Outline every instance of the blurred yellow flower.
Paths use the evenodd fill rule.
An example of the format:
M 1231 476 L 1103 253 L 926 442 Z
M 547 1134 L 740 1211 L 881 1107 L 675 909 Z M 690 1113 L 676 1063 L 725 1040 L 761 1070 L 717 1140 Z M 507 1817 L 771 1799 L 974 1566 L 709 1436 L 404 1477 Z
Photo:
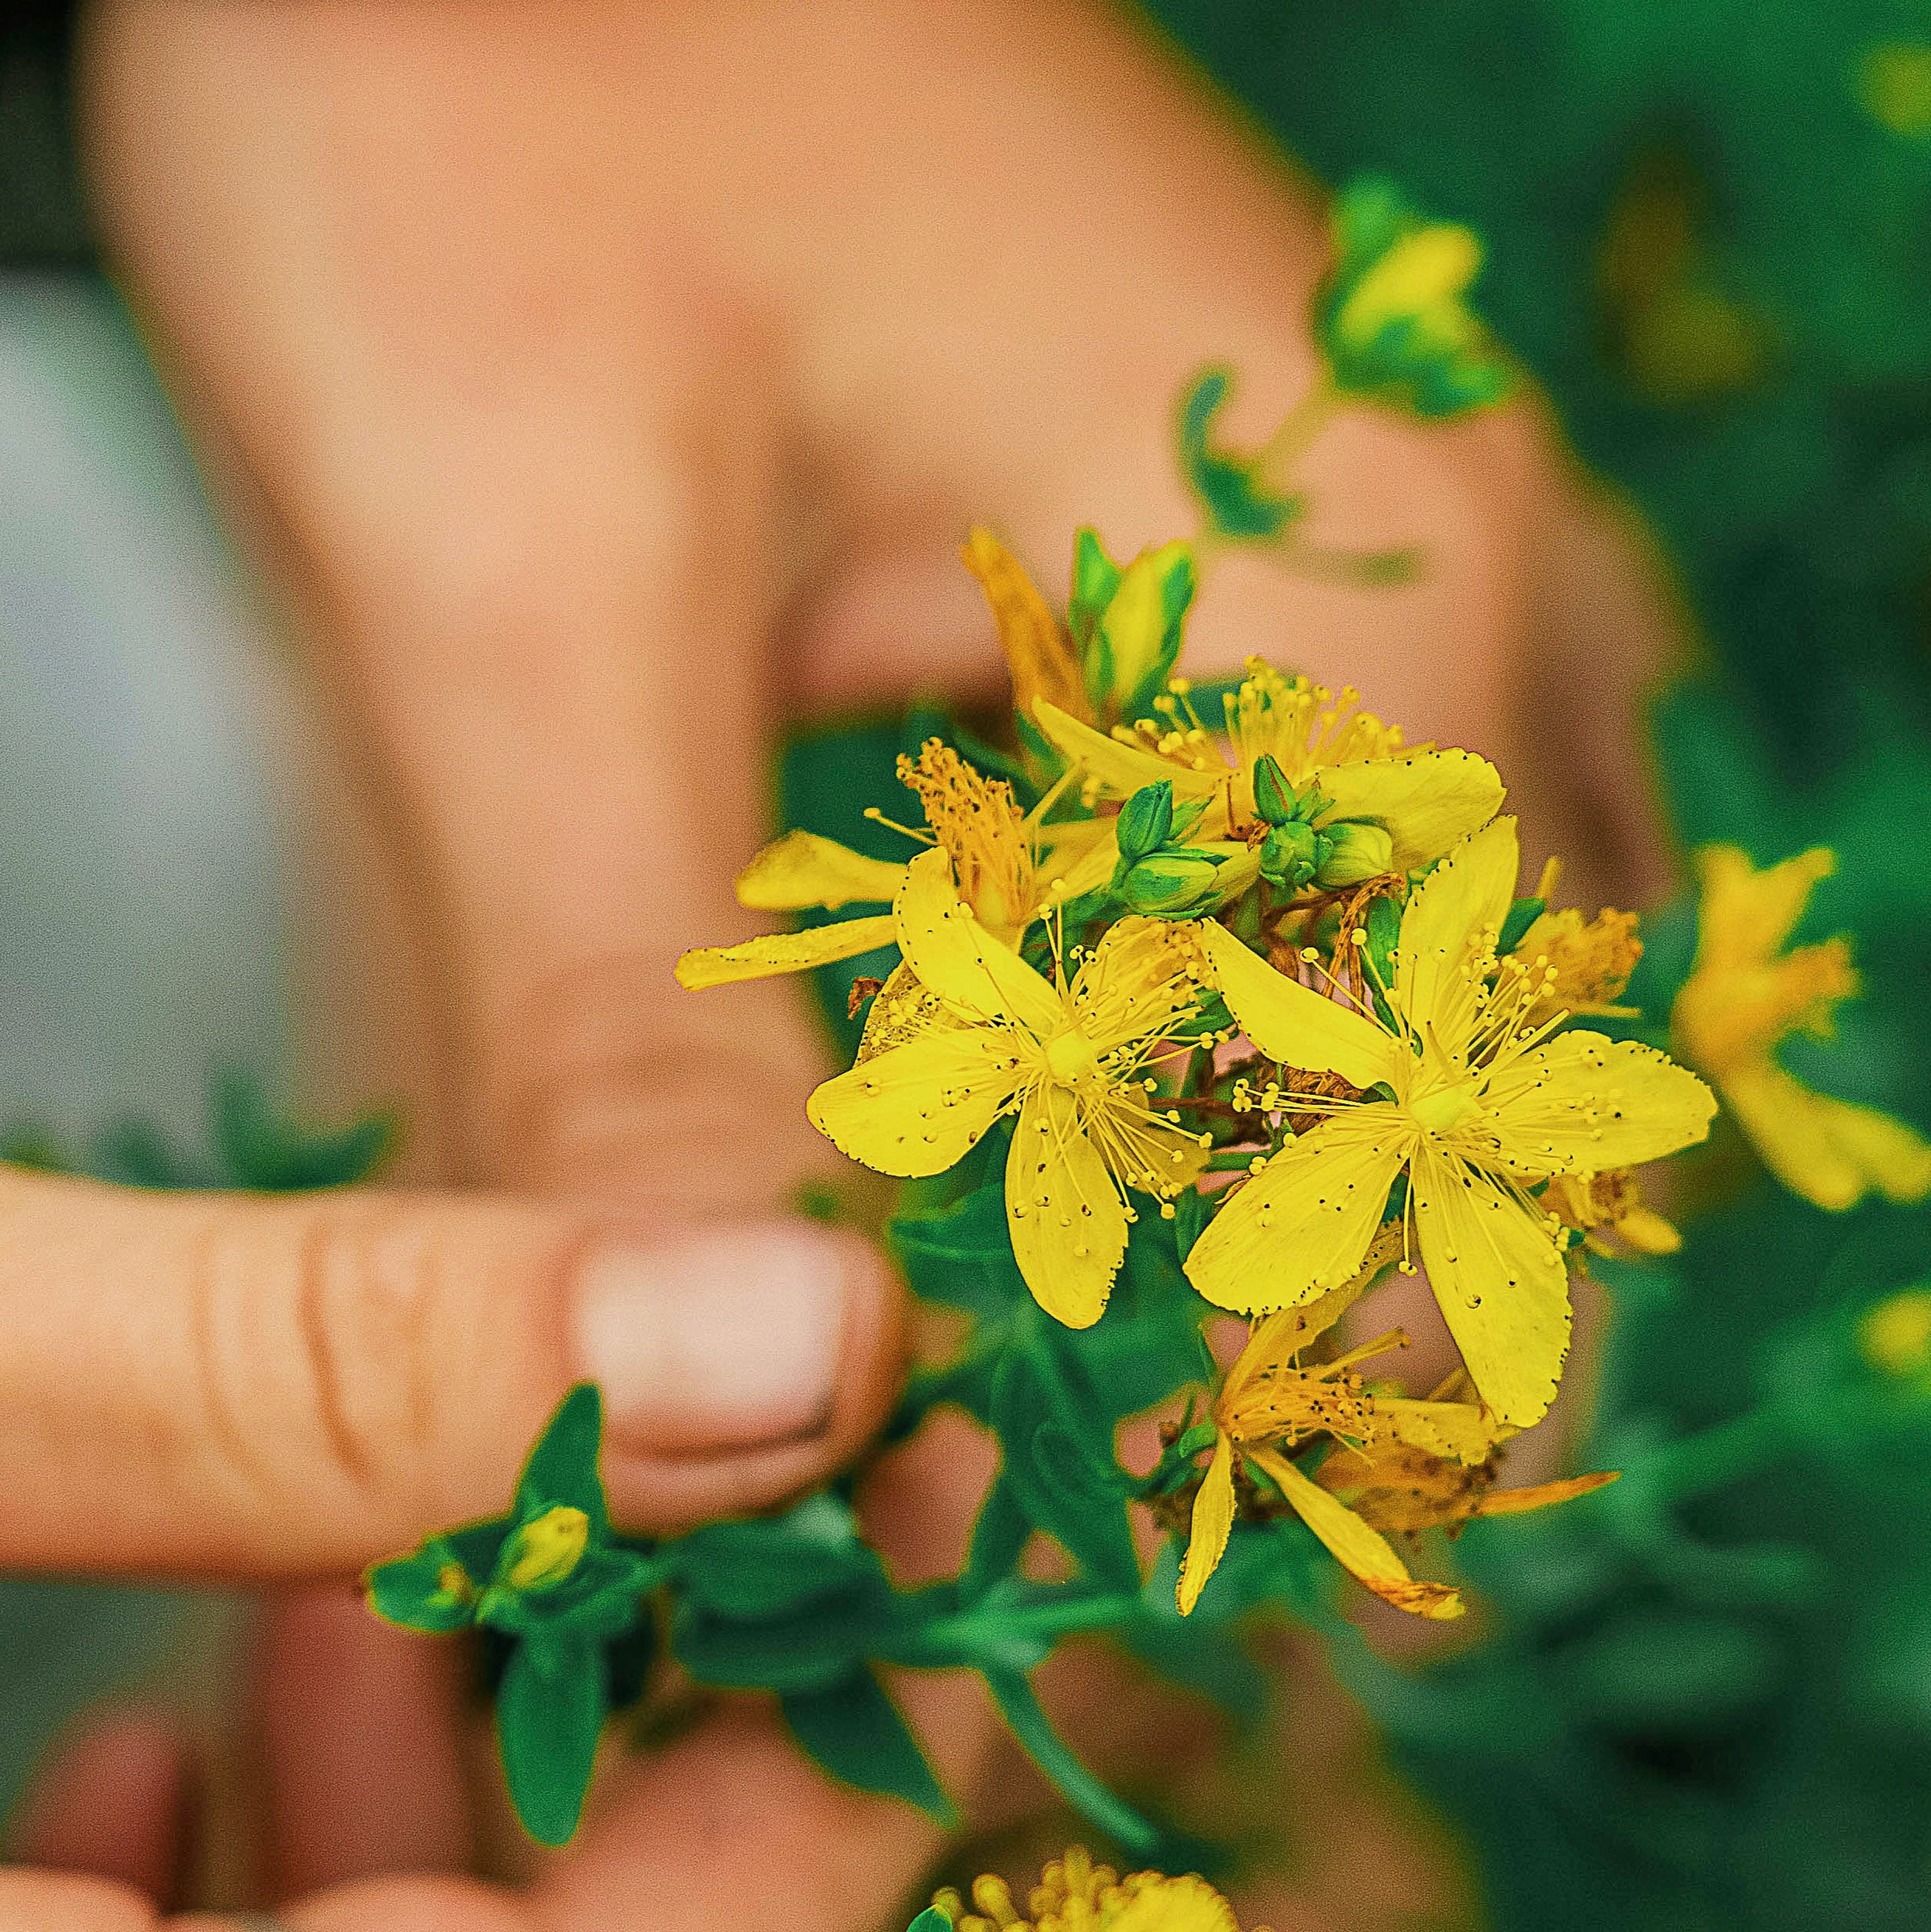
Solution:
M 811 1122 L 847 1154 L 878 1172 L 903 1177 L 935 1175 L 952 1167 L 1003 1114 L 1018 1115 L 1005 1172 L 1009 1228 L 1018 1268 L 1040 1306 L 1069 1327 L 1086 1327 L 1099 1318 L 1123 1256 L 1131 1220 L 1128 1189 L 1170 1198 L 1193 1183 L 1204 1159 L 1200 1140 L 1147 1104 L 1148 1068 L 1196 1012 L 1201 966 L 1188 929 L 1139 918 L 1119 921 L 1066 982 L 1048 980 L 992 937 L 962 902 L 947 853 L 934 850 L 911 861 L 893 915 L 905 968 L 879 996 L 878 1030 L 853 1069 L 820 1085 L 807 1106 Z
M 1845 1210 L 1873 1190 L 1897 1202 L 1917 1201 L 1931 1191 L 1931 1142 L 1889 1113 L 1820 1095 L 1783 1069 L 1774 1055 L 1779 1042 L 1797 1031 L 1828 1038 L 1835 1006 L 1858 990 L 1848 941 L 1842 937 L 1792 949 L 1787 944 L 1817 883 L 1835 869 L 1834 854 L 1819 848 L 1761 870 L 1735 847 L 1713 844 L 1696 855 L 1701 889 L 1699 946 L 1691 974 L 1678 993 L 1671 1022 L 1677 1052 L 1714 1084 L 1731 1115 L 1783 1185 L 1824 1209 Z
M 1553 1399 L 1568 1345 L 1570 1312 L 1561 1224 L 1527 1192 L 1525 1182 L 1642 1163 L 1704 1138 L 1715 1103 L 1701 1081 L 1651 1049 L 1580 1029 L 1550 1034 L 1553 1022 L 1528 1024 L 1540 986 L 1495 971 L 1495 944 L 1513 902 L 1519 861 L 1515 820 L 1502 818 L 1463 841 L 1411 896 L 1400 921 L 1393 985 L 1382 989 L 1393 1024 L 1276 971 L 1221 926 L 1203 925 L 1200 936 L 1232 1017 L 1257 1048 L 1287 1067 L 1337 1074 L 1359 1097 L 1294 1095 L 1292 1111 L 1329 1116 L 1279 1150 L 1225 1203 L 1191 1251 L 1186 1270 L 1203 1296 L 1221 1306 L 1248 1312 L 1298 1306 L 1345 1282 L 1360 1266 L 1399 1174 L 1408 1176 L 1404 1225 L 1413 1226 L 1435 1294 L 1480 1396 L 1503 1423 L 1525 1428 L 1544 1414 Z
M 990 1874 L 979 1877 L 971 1887 L 970 1908 L 956 1890 L 943 1890 L 934 1897 L 934 1909 L 951 1921 L 957 1932 L 1240 1932 L 1232 1906 L 1217 1891 L 1198 1876 L 1170 1877 L 1151 1870 L 1120 1876 L 1112 1868 L 1095 1864 L 1084 1848 L 1076 1846 L 1046 1867 L 1022 1916 L 1005 1881 Z

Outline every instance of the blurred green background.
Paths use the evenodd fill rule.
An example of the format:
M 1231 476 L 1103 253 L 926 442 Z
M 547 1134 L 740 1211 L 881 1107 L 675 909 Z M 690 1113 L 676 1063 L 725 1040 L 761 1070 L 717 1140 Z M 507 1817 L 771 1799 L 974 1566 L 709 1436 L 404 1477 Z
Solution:
M 1792 1062 L 1823 1088 L 1931 1121 L 1931 3 L 1852 0 L 1161 0 L 1157 20 L 1321 177 L 1384 169 L 1432 212 L 1475 224 L 1490 242 L 1486 310 L 1550 392 L 1581 454 L 1642 506 L 1681 573 L 1707 648 L 1656 719 L 1674 818 L 1685 842 L 1732 838 L 1765 860 L 1825 842 L 1842 855 L 1803 936 L 1854 930 L 1870 996 Z M 1786 1457 L 1657 1507 L 1471 1530 L 1462 1551 L 1497 1612 L 1489 1643 L 1420 1678 L 1350 1664 L 1408 1770 L 1465 1831 L 1498 1924 L 1522 1932 L 1919 1928 L 1931 1922 L 1931 1435 Z M 132 1109 L 191 1132 L 210 1066 L 283 1059 L 276 776 L 263 748 L 265 640 L 221 554 L 138 350 L 88 268 L 62 148 L 58 29 L 49 8 L 0 29 L 0 977 L 14 1022 L 0 1038 L 0 1086 L 10 1108 L 75 1130 Z M 1624 1278 L 1592 1452 L 1630 1466 L 1759 1400 L 1808 1322 L 1931 1271 L 1931 1214 L 1879 1207 L 1830 1217 L 1758 1185 L 1697 1221 L 1677 1265 Z M 32 1585 L 0 1595 L 0 1799 L 58 1709 L 99 1689 L 169 1626 L 168 1599 Z

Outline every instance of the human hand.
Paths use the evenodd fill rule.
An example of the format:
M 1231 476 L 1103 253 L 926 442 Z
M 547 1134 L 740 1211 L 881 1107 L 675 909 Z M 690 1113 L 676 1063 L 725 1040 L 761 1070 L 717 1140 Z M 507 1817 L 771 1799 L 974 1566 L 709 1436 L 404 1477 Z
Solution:
M 1090 520 L 1123 553 L 1192 525 L 1165 442 L 1165 402 L 1203 361 L 1234 360 L 1256 430 L 1283 413 L 1314 367 L 1301 318 L 1325 250 L 1312 202 L 1105 11 L 999 3 L 420 6 L 118 0 L 94 18 L 86 62 L 97 184 L 109 235 L 212 467 L 292 586 L 385 803 L 446 1002 L 439 1114 L 451 1179 L 534 1198 L 178 1207 L 20 1181 L 46 1224 L 34 1318 L 0 1345 L 10 1388 L 48 1417 L 42 1453 L 64 1541 L 7 1551 L 16 1562 L 265 1573 L 349 1569 L 447 1520 L 498 1506 L 518 1454 L 569 1372 L 597 1373 L 640 1472 L 612 1472 L 616 1508 L 643 1528 L 769 1500 L 848 1457 L 880 1408 L 895 1348 L 896 1306 L 868 1257 L 781 1214 L 817 1158 L 799 1103 L 819 1066 L 793 988 L 763 986 L 687 1002 L 670 986 L 676 952 L 742 929 L 726 882 L 759 838 L 769 736 L 795 712 L 990 677 L 987 621 L 952 554 L 967 523 L 989 515 L 1042 567 Z M 1551 840 L 1609 862 L 1639 842 L 1616 735 L 1651 617 L 1639 572 L 1594 566 L 1612 548 L 1525 408 L 1445 430 L 1360 415 L 1338 426 L 1306 467 L 1327 536 L 1360 549 L 1421 542 L 1429 570 L 1406 589 L 1357 590 L 1230 559 L 1201 596 L 1191 655 L 1225 664 L 1259 642 L 1319 673 L 1342 668 L 1414 734 L 1476 745 L 1545 794 L 1527 807 Z M 825 1786 L 764 1720 L 733 1708 L 648 1764 L 522 1904 L 430 1878 L 337 1894 L 293 1916 L 313 1925 L 504 1923 L 870 1925 L 886 1916 L 934 1848 L 919 1820 Z M 313 1709 L 283 1726 L 281 1890 L 466 1867 L 472 1854 L 445 1681 L 381 1634 L 311 1609 L 301 1627 L 309 1692 L 361 1658 L 401 1740 L 391 1759 Z M 598 1230 L 628 1237 L 645 1307 L 604 1301 L 571 1343 L 564 1256 Z M 942 1684 L 931 1732 L 962 1787 L 984 1754 L 977 1708 Z M 125 1443 L 163 1442 L 159 1504 L 126 1481 Z M 836 1358 L 828 1425 L 805 1395 L 802 1364 Z M 706 1226 L 680 1280 L 656 1249 Z M 703 651 L 702 712 L 681 687 L 693 647 Z M 678 1354 L 676 1316 L 715 1353 Z M 74 1405 L 82 1365 L 105 1422 Z

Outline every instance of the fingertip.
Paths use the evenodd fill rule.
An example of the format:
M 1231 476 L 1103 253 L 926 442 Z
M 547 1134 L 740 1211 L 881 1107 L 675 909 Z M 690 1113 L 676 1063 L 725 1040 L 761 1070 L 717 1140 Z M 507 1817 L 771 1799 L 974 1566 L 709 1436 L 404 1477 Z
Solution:
M 906 1348 L 904 1289 L 878 1247 L 851 1231 L 794 1218 L 706 1228 L 644 1244 L 610 1243 L 587 1250 L 578 1268 L 574 1334 L 579 1372 L 603 1387 L 607 1420 L 605 1471 L 613 1515 L 631 1527 L 662 1532 L 712 1515 L 762 1508 L 825 1477 L 854 1455 L 885 1418 L 901 1379 Z

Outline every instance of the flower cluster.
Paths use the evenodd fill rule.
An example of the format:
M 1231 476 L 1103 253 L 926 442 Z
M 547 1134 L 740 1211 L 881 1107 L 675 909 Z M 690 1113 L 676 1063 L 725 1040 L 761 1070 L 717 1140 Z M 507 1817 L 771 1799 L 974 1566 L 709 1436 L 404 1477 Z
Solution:
M 1006 1232 L 1019 1272 L 1041 1309 L 1075 1329 L 1101 1320 L 1136 1221 L 1150 1212 L 1174 1223 L 1186 1278 L 1206 1303 L 1252 1322 L 1248 1345 L 1212 1396 L 1213 1424 L 1180 1436 L 1166 1478 L 1193 1500 L 1180 1607 L 1192 1611 L 1241 1510 L 1291 1510 L 1363 1583 L 1405 1610 L 1443 1617 L 1462 1607 L 1453 1588 L 1414 1580 L 1377 1522 L 1405 1531 L 1576 1494 L 1573 1482 L 1513 1492 L 1493 1486 L 1497 1449 L 1551 1406 L 1569 1348 L 1571 1252 L 1603 1226 L 1666 1244 L 1668 1228 L 1638 1202 L 1631 1171 L 1705 1138 L 1716 1105 L 1704 1082 L 1654 1048 L 1579 1023 L 1614 1006 L 1641 950 L 1631 914 L 1591 920 L 1518 893 L 1519 841 L 1497 771 L 1470 752 L 1409 744 L 1349 690 L 1336 694 L 1253 657 L 1213 712 L 1180 668 L 1176 623 L 1195 580 L 1185 544 L 1169 544 L 1118 569 L 1083 535 L 1074 610 L 1062 628 L 1015 560 L 982 531 L 967 552 L 998 621 L 1021 712 L 1016 756 L 996 774 L 935 739 L 901 764 L 925 812 L 912 856 L 895 869 L 823 839 L 794 834 L 755 859 L 740 883 L 746 902 L 841 908 L 860 893 L 890 894 L 890 911 L 816 928 L 813 960 L 892 942 L 898 960 L 876 988 L 854 1064 L 811 1096 L 811 1120 L 848 1156 L 908 1180 L 945 1174 L 989 1136 L 1002 1133 Z M 1336 1328 L 1385 1278 L 1423 1270 L 1463 1366 L 1449 1386 L 1417 1400 L 1380 1372 L 1402 1331 L 1344 1347 Z M 687 954 L 680 974 L 690 986 L 805 963 L 788 936 Z

